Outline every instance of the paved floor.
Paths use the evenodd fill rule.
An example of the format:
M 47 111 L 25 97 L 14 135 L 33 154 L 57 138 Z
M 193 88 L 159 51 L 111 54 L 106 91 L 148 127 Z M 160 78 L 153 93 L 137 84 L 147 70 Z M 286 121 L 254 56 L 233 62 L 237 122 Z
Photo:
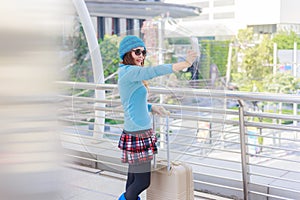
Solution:
M 64 169 L 64 176 L 62 177 L 64 185 L 61 196 L 61 200 L 117 200 L 119 195 L 124 192 L 125 182 L 125 176 L 117 174 L 88 168 L 84 167 L 80 167 L 76 165 L 67 165 Z M 196 193 L 195 200 L 213 199 L 218 200 L 228 200 L 228 199 L 207 194 L 203 193 Z M 146 200 L 145 192 L 141 194 L 141 200 Z
M 124 185 L 124 181 L 121 176 L 120 178 L 114 177 L 104 174 L 97 170 L 85 171 L 81 169 L 66 168 L 64 174 L 64 188 L 62 196 L 64 200 L 70 200 L 68 199 L 77 200 L 116 200 L 119 194 L 123 192 Z

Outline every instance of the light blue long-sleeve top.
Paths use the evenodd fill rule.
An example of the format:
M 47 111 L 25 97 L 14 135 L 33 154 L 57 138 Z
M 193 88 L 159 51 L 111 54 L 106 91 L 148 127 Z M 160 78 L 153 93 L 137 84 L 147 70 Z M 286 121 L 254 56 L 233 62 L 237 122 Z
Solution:
M 118 85 L 120 96 L 124 111 L 124 130 L 129 131 L 133 131 L 146 130 L 152 128 L 151 123 L 151 118 L 149 113 L 151 110 L 151 104 L 148 104 L 147 99 L 148 94 L 147 90 L 142 81 L 151 79 L 155 77 L 164 75 L 169 74 L 173 72 L 172 68 L 172 64 L 166 64 L 153 67 L 144 67 L 129 65 L 120 64 L 119 74 L 118 79 Z

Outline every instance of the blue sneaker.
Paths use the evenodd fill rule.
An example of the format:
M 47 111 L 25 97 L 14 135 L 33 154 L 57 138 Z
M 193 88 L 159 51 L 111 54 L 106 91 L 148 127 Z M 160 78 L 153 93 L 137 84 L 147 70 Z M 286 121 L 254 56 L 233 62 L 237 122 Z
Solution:
M 125 194 L 124 192 L 119 198 L 118 200 L 126 200 L 124 193 Z M 141 200 L 141 199 L 138 195 L 138 199 L 136 200 Z
M 125 194 L 124 192 L 119 198 L 118 200 L 126 200 L 124 193 Z

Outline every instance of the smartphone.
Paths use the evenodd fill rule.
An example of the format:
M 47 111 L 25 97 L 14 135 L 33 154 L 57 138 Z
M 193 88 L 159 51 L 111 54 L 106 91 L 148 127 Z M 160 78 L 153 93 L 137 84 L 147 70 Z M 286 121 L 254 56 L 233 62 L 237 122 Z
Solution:
M 191 38 L 190 36 L 190 39 L 193 52 L 194 50 L 197 54 L 197 57 L 193 63 L 192 66 L 193 66 L 192 73 L 192 79 L 194 80 L 199 78 L 195 78 L 199 76 L 197 75 L 199 72 L 200 56 L 201 52 L 200 51 L 199 42 L 197 37 L 192 36 Z
M 190 39 L 192 48 L 192 50 L 196 52 L 198 57 L 200 57 L 200 53 L 199 42 L 197 37 L 192 36 Z

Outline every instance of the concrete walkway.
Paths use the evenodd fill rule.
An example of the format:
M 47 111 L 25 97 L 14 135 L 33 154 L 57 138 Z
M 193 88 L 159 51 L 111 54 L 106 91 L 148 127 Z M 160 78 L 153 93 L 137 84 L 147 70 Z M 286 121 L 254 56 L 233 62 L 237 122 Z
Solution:
M 299 145 L 293 142 L 296 133 L 280 131 L 281 137 L 289 139 L 290 142 L 282 143 L 278 146 L 281 141 L 273 141 L 272 134 L 280 134 L 272 131 L 265 134 L 269 136 L 264 140 L 264 144 L 272 148 L 264 148 L 262 156 L 249 156 L 249 168 L 252 174 L 259 174 L 251 176 L 251 185 L 252 191 L 260 191 L 264 194 L 286 197 L 292 199 L 298 199 L 300 185 L 297 178 L 299 177 L 299 167 L 300 159 L 298 151 L 291 151 L 287 149 L 299 149 Z M 240 155 L 237 150 L 241 147 L 238 143 L 233 143 L 233 145 L 226 147 L 233 152 L 221 151 L 213 151 L 209 152 L 209 156 L 204 158 L 194 156 L 180 155 L 180 160 L 192 163 L 199 163 L 199 165 L 192 165 L 195 176 L 195 188 L 202 191 L 210 191 L 216 194 L 220 194 L 235 198 L 239 197 L 242 198 L 243 194 L 241 189 L 241 172 Z M 96 181 L 98 181 L 99 175 L 104 175 L 106 172 L 99 173 L 99 169 L 111 171 L 126 172 L 125 166 L 120 164 L 120 152 L 117 146 L 118 140 L 105 138 L 96 141 L 92 137 L 83 135 L 77 127 L 71 127 L 61 135 L 62 144 L 67 154 L 70 154 L 70 159 L 83 164 L 83 165 L 93 167 L 98 169 Z M 121 185 L 115 192 L 105 194 L 112 197 L 108 199 L 117 199 L 118 195 L 123 192 L 125 184 L 125 177 L 117 182 Z M 253 193 L 253 199 L 260 199 L 262 195 Z M 108 191 L 104 184 L 103 189 L 98 188 L 93 191 Z M 222 199 L 218 197 L 204 197 L 204 199 Z M 166 155 L 164 149 L 160 149 L 161 155 Z M 120 176 L 121 173 L 117 173 L 111 177 Z M 231 138 L 232 142 L 237 141 L 237 138 Z M 212 166 L 222 166 L 223 168 L 209 167 Z M 184 137 L 181 143 L 189 139 Z M 188 152 L 194 153 L 192 147 Z M 202 154 L 197 147 L 196 151 Z M 201 184 L 201 182 L 207 183 L 209 184 Z M 79 183 L 79 187 L 83 187 Z M 274 169 L 275 166 L 279 169 Z
M 63 180 L 64 187 L 63 187 L 61 195 L 61 199 L 66 200 L 117 200 L 120 194 L 124 192 L 125 184 L 125 176 L 118 174 L 80 166 L 72 164 L 68 164 L 63 168 L 64 173 Z M 203 200 L 207 199 L 214 200 L 229 200 L 226 198 L 219 197 L 212 195 L 201 193 L 195 192 L 195 200 Z M 145 192 L 141 194 L 141 200 L 146 200 L 146 194 Z

